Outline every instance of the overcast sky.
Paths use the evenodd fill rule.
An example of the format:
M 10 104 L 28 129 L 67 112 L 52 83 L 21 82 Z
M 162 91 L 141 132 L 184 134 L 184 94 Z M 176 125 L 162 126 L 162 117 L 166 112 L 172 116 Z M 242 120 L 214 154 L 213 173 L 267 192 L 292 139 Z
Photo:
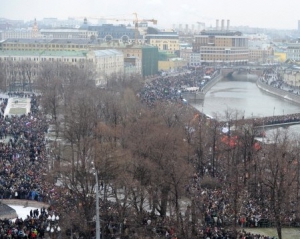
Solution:
M 266 28 L 287 29 L 297 29 L 297 22 L 300 17 L 300 1 L 296 0 L 180 0 L 100 0 L 1 0 L 0 13 L 0 17 L 13 19 L 30 20 L 36 19 L 41 20 L 48 17 L 55 17 L 61 19 L 66 19 L 71 16 L 103 17 L 124 18 L 133 18 L 132 13 L 136 12 L 140 19 L 154 19 L 158 20 L 158 27 L 171 28 L 173 24 L 195 24 L 198 22 L 205 22 L 207 27 L 211 26 L 215 26 L 216 19 L 229 19 L 232 26 L 246 26 Z

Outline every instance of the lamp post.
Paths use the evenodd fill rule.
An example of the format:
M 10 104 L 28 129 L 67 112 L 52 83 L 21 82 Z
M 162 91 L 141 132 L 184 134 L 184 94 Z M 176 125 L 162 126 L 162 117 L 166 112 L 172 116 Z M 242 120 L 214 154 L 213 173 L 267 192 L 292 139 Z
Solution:
M 93 168 L 94 173 L 96 182 L 96 239 L 100 239 L 101 230 L 100 223 L 99 205 L 99 184 L 97 170 L 96 170 L 94 162 L 92 162 Z
M 50 236 L 51 239 L 53 235 L 55 235 L 59 234 L 59 237 L 57 238 L 60 238 L 60 233 L 61 229 L 58 223 L 59 223 L 59 216 L 54 214 L 51 216 L 50 214 L 47 219 L 48 225 L 46 229 L 47 233 L 48 232 Z
M 100 239 L 100 223 L 99 206 L 99 189 L 98 176 L 96 170 L 95 170 L 96 186 L 96 239 Z

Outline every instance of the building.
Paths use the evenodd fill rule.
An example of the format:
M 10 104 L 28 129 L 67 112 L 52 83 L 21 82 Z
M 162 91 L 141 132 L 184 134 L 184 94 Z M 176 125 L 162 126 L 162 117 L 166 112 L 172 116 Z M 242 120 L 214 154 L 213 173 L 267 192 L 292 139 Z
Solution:
M 282 63 L 286 61 L 287 59 L 286 52 L 280 51 L 274 51 L 274 61 L 276 62 L 280 62 Z
M 23 76 L 17 74 L 21 74 L 20 67 L 23 65 L 18 63 L 22 62 L 31 62 L 29 70 L 32 84 L 38 76 L 38 64 L 42 62 L 62 62 L 68 64 L 78 65 L 78 66 L 83 68 L 87 64 L 94 63 L 97 77 L 95 84 L 103 84 L 106 76 L 114 73 L 118 74 L 120 73 L 124 73 L 124 56 L 122 52 L 112 49 L 107 50 L 85 51 L 50 51 L 44 50 L 36 51 L 12 51 L 8 50 L 4 51 L 0 51 L 0 62 L 5 62 L 6 64 L 15 65 L 15 67 L 7 67 L 8 72 L 8 76 L 13 80 L 13 84 L 16 85 L 23 83 L 28 84 L 28 81 L 24 82 Z M 11 71 L 12 68 L 15 71 Z
M 148 44 L 158 47 L 159 51 L 165 51 L 173 54 L 180 49 L 179 42 L 179 34 L 178 36 L 177 32 L 159 32 L 156 34 L 147 34 L 145 37 Z
M 2 31 L 0 31 L 0 40 L 4 40 L 10 38 L 22 39 L 26 39 L 41 38 L 42 36 L 39 31 L 38 26 L 36 19 L 35 19 L 33 23 L 32 27 L 28 28 L 21 28 L 11 29 L 9 28 Z
M 209 65 L 216 64 L 231 64 L 235 65 L 246 64 L 248 63 L 248 56 L 249 52 L 248 47 L 248 38 L 242 35 L 242 33 L 237 31 L 230 31 L 228 25 L 226 31 L 224 25 L 224 21 L 222 20 L 221 30 L 212 30 L 202 31 L 200 35 L 196 35 L 193 44 L 193 53 L 200 53 L 201 59 L 201 64 Z M 216 29 L 218 29 L 218 20 Z
M 128 43 L 134 43 L 135 41 L 135 29 L 126 27 L 126 26 L 122 24 L 120 25 L 107 24 L 103 24 L 99 26 L 89 26 L 86 28 L 90 31 L 96 31 L 98 35 L 98 39 L 102 41 L 103 42 L 109 42 L 113 41 L 125 44 Z M 137 39 L 139 44 L 143 44 L 144 42 L 143 36 L 138 32 Z
M 92 46 L 98 45 L 98 43 L 89 39 L 46 39 L 42 38 L 32 39 L 15 39 L 11 38 L 13 39 L 7 39 L 1 42 L 0 43 L 0 50 L 17 50 L 17 51 L 21 50 L 27 51 L 27 50 L 31 51 L 38 50 L 61 51 L 76 51 L 89 50 L 94 47 Z
M 15 39 L 27 39 L 42 38 L 43 36 L 38 32 L 33 31 L 30 29 L 18 29 L 14 30 L 10 30 L 2 31 L 0 33 L 0 40 L 4 40 L 12 38 Z
M 96 69 L 97 76 L 96 85 L 103 85 L 107 83 L 105 80 L 106 80 L 106 76 L 108 76 L 114 73 L 117 74 L 123 74 L 124 72 L 124 57 L 122 52 L 114 49 L 109 49 L 105 50 L 97 50 L 88 52 L 86 56 L 87 56 L 87 61 L 89 61 L 94 62 Z
M 201 66 L 202 63 L 201 58 L 201 53 L 191 53 L 190 56 L 189 60 L 188 63 L 189 61 L 189 66 L 192 67 L 196 67 Z
M 286 56 L 287 60 L 298 61 L 300 61 L 300 43 L 288 43 L 287 46 L 286 52 Z
M 98 42 L 98 40 L 82 39 L 8 39 L 0 42 L 0 50 L 7 51 L 63 51 L 61 52 L 70 51 L 85 51 L 98 50 L 115 49 L 122 52 L 124 57 L 125 63 L 127 58 L 135 57 L 135 65 L 131 65 L 131 68 L 135 67 L 137 69 L 131 69 L 131 71 L 137 72 L 143 76 L 155 75 L 158 71 L 158 51 L 157 47 L 148 45 L 122 44 L 118 41 L 104 42 Z
M 131 57 L 125 57 L 124 60 L 124 73 L 127 75 L 135 74 L 139 74 L 141 75 L 142 70 L 141 66 L 141 62 L 139 58 L 133 56 Z
M 94 39 L 98 38 L 98 33 L 97 31 L 93 31 L 77 29 L 41 29 L 40 32 L 40 36 L 41 34 L 42 38 L 61 39 Z
M 274 52 L 272 48 L 271 47 L 267 49 L 255 48 L 249 48 L 249 62 L 262 63 L 273 63 L 274 57 Z
M 116 49 L 122 52 L 124 56 L 124 61 L 127 62 L 133 57 L 135 58 L 136 65 L 134 66 L 137 68 L 138 74 L 140 74 L 145 77 L 157 74 L 158 70 L 158 48 L 154 46 L 148 45 L 123 44 L 123 43 L 113 41 L 111 42 L 103 43 L 96 45 L 95 45 L 90 49 L 95 49 L 93 50 L 100 49 Z

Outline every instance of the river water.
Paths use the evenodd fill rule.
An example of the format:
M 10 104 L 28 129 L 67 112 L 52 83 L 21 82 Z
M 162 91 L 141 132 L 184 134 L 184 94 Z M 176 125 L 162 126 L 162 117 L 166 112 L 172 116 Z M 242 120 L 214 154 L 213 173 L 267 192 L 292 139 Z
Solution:
M 255 82 L 233 80 L 228 78 L 224 78 L 210 89 L 205 96 L 204 100 L 188 102 L 198 110 L 208 115 L 222 119 L 226 119 L 226 112 L 230 113 L 232 118 L 238 114 L 238 118 L 244 117 L 247 118 L 252 118 L 287 114 L 300 113 L 300 105 L 276 96 L 272 95 L 261 90 L 256 86 Z M 300 132 L 300 125 L 298 125 L 289 127 L 294 131 Z

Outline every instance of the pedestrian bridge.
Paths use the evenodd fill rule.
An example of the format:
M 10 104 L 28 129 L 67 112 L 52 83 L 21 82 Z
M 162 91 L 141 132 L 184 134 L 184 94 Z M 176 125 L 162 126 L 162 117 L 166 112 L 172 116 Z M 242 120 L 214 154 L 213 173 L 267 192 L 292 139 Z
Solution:
M 296 114 L 279 115 L 266 117 L 256 118 L 243 119 L 237 120 L 235 123 L 231 122 L 234 124 L 238 126 L 245 125 L 253 125 L 254 128 L 260 130 L 265 130 L 273 128 L 286 127 L 290 127 L 288 126 L 300 124 L 300 112 Z
M 252 75 L 261 76 L 263 72 L 263 69 L 250 68 L 246 66 L 237 66 L 239 67 L 234 67 L 222 68 L 220 72 L 223 77 L 230 77 L 238 75 L 247 75 L 251 74 Z

